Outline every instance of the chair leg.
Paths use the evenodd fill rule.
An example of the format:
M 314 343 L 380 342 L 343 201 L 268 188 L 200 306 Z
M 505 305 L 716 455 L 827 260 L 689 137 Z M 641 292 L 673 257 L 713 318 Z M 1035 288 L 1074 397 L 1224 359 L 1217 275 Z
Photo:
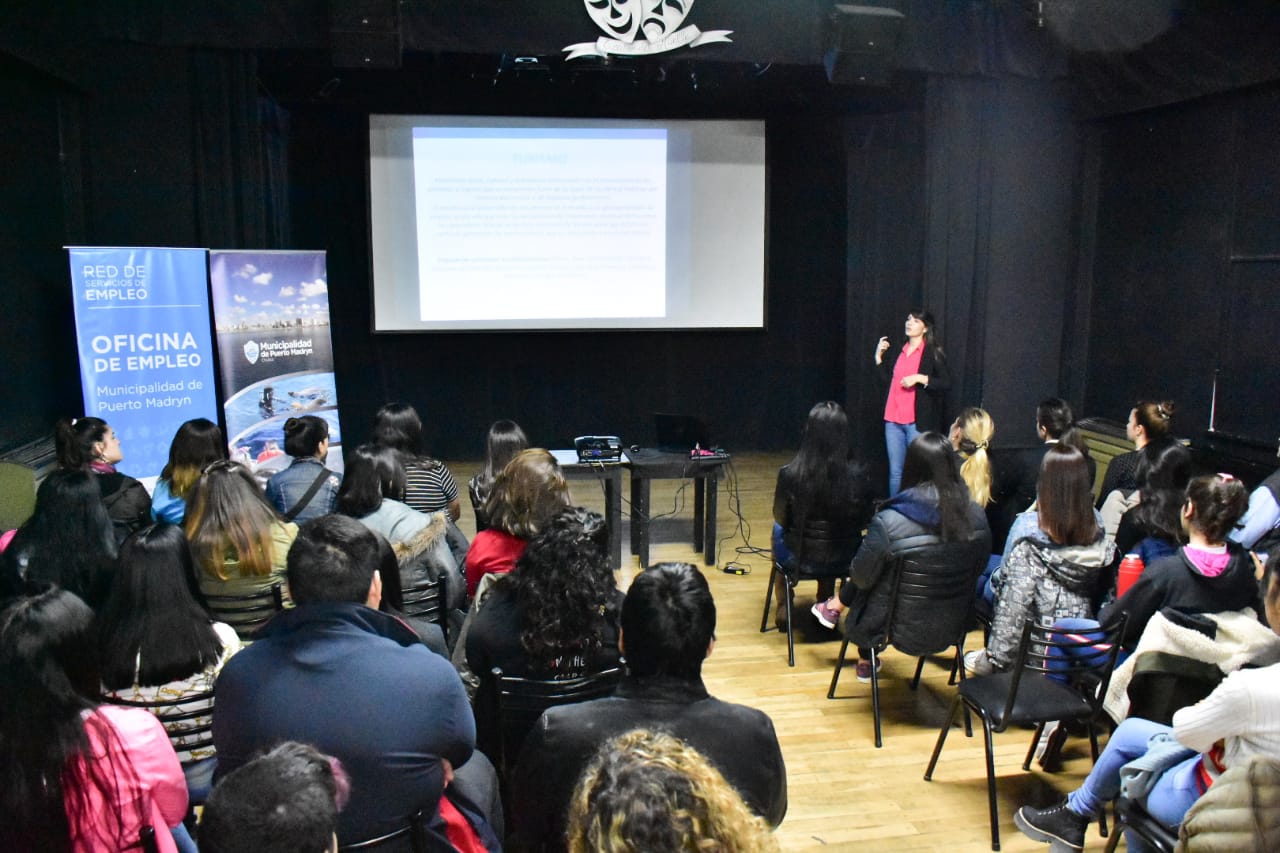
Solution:
M 1117 814 L 1114 829 L 1109 838 L 1104 853 L 1114 853 L 1120 839 L 1123 834 L 1123 822 L 1118 813 Z M 1105 806 L 1100 816 L 1100 822 L 1105 821 Z
M 1099 756 L 1099 750 L 1097 736 L 1097 731 L 1093 721 L 1091 720 L 1088 725 L 1088 729 L 1093 763 L 1096 764 Z M 1099 832 L 1101 837 L 1106 838 L 1108 835 L 1108 828 L 1105 807 L 1099 815 Z M 1119 836 L 1118 827 L 1115 835 Z
M 846 637 L 842 642 L 838 655 L 837 660 L 830 685 L 827 695 L 827 699 L 834 699 L 838 681 L 845 661 L 849 641 Z
M 870 651 L 871 659 L 871 679 L 875 744 L 876 748 L 882 748 L 881 724 L 879 698 L 878 671 L 879 658 L 876 649 L 873 645 Z
M 1000 850 L 998 815 L 994 766 L 992 729 L 989 722 L 985 717 L 983 721 L 984 727 L 985 753 L 992 843 L 991 847 L 994 852 Z
M 787 634 L 788 648 L 788 656 L 789 666 L 795 667 L 793 620 L 794 600 L 794 586 L 790 578 L 784 576 L 784 583 L 786 591 L 786 606 L 785 621 Z
M 766 590 L 766 597 L 762 617 L 760 631 L 763 633 L 769 631 L 769 624 L 770 610 L 772 602 L 775 582 L 778 575 L 778 567 L 776 563 L 771 561 L 771 570 Z
M 919 657 L 913 678 L 909 684 L 910 689 L 914 691 L 918 688 L 926 658 L 922 656 Z
M 962 703 L 961 697 L 957 695 L 940 730 L 939 736 L 924 776 L 924 781 L 930 781 L 935 768 L 946 738 L 953 723 L 957 712 Z
M 1036 726 L 1031 743 L 1022 767 L 1022 771 L 1029 771 L 1032 760 L 1040 739 L 1046 726 L 1045 721 L 1039 721 Z

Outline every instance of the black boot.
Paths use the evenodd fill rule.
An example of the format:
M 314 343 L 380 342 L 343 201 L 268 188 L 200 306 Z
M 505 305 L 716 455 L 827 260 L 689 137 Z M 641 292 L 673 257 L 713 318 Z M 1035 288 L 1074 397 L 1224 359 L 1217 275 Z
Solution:
M 1085 832 L 1090 819 L 1077 814 L 1069 809 L 1065 800 L 1046 809 L 1035 809 L 1025 805 L 1015 813 L 1014 821 L 1019 830 L 1034 840 L 1051 844 L 1051 853 L 1065 853 L 1083 850 Z

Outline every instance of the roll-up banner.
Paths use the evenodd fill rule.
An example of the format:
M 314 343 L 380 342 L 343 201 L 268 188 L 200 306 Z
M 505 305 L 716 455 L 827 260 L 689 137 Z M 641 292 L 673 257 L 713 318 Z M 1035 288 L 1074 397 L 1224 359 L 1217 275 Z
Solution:
M 84 414 L 106 420 L 120 439 L 124 457 L 120 469 L 147 483 L 153 482 L 167 461 L 169 446 L 179 425 L 197 416 L 216 420 L 217 411 L 209 321 L 206 254 L 204 249 L 68 247 L 84 402 Z
M 325 251 L 230 251 L 216 250 L 209 252 L 209 269 L 226 425 L 233 457 L 249 465 L 261 480 L 291 464 L 284 450 L 283 424 L 291 417 L 316 414 L 329 424 L 331 449 L 326 465 L 333 470 L 342 471 L 341 439 L 332 356 Z

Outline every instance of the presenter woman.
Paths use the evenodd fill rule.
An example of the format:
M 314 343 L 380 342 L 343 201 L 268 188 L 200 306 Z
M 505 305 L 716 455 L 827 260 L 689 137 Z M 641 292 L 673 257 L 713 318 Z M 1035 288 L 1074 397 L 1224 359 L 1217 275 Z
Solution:
M 887 336 L 879 339 L 874 356 L 878 376 L 888 388 L 884 414 L 886 443 L 889 461 L 889 496 L 895 496 L 900 489 L 902 470 L 907 448 L 921 431 L 936 431 L 941 429 L 944 394 L 951 383 L 944 352 L 935 339 L 936 329 L 933 317 L 928 311 L 918 310 L 909 313 L 905 323 L 905 341 L 892 365 L 884 358 L 891 345 Z

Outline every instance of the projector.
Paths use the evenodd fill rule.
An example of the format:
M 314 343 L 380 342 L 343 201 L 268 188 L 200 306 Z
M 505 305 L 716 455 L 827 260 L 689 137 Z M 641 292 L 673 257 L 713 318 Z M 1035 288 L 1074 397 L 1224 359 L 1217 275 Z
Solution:
M 574 439 L 574 444 L 580 463 L 621 463 L 622 451 L 620 439 L 616 436 L 580 436 Z

